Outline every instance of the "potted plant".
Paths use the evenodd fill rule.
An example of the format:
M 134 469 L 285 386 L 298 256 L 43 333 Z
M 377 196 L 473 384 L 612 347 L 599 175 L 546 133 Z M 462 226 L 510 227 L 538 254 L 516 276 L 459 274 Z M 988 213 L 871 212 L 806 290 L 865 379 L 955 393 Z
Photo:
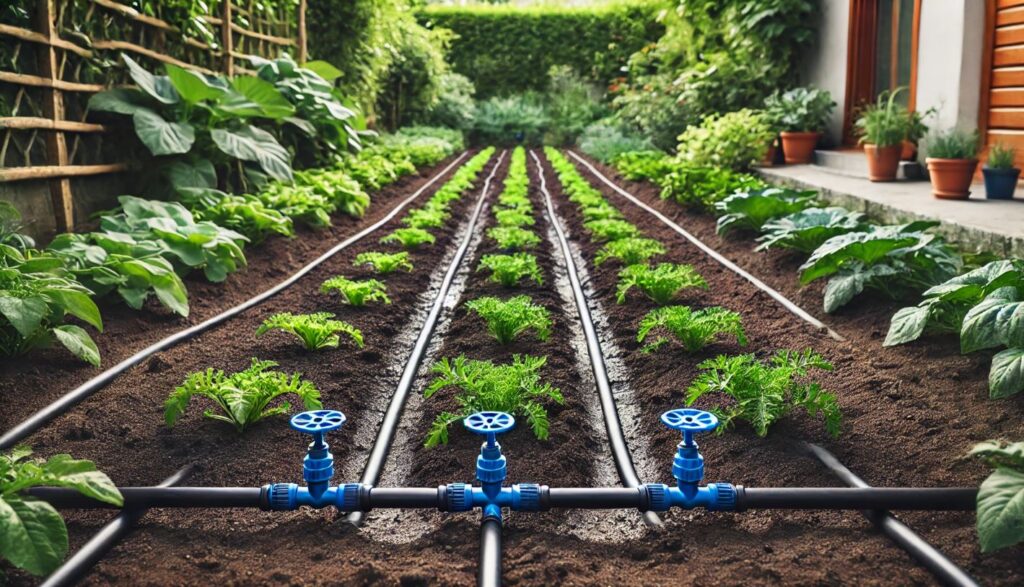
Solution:
M 928 141 L 928 155 L 926 162 L 935 197 L 947 199 L 967 199 L 970 194 L 970 185 L 978 163 L 976 156 L 978 145 L 978 136 L 976 131 L 970 133 L 954 129 L 936 135 Z
M 917 147 L 920 140 L 928 133 L 928 128 L 923 119 L 935 113 L 935 109 L 930 109 L 923 113 L 917 111 L 909 112 L 906 136 L 903 141 L 902 160 L 907 161 L 915 161 L 917 158 Z
M 1012 199 L 1015 191 L 1020 173 L 1020 169 L 1014 166 L 1015 156 L 1015 149 L 1011 147 L 1006 147 L 998 143 L 991 147 L 986 162 L 982 170 L 987 199 Z
M 770 117 L 778 122 L 784 158 L 787 164 L 805 164 L 811 162 L 814 150 L 828 121 L 835 104 L 828 91 L 808 87 L 794 89 L 781 94 L 777 93 L 767 98 L 765 105 Z
M 869 179 L 873 181 L 892 181 L 896 178 L 903 149 L 903 142 L 907 135 L 910 119 L 909 112 L 897 99 L 901 87 L 891 92 L 881 92 L 876 102 L 865 107 L 860 113 L 855 124 L 868 161 Z

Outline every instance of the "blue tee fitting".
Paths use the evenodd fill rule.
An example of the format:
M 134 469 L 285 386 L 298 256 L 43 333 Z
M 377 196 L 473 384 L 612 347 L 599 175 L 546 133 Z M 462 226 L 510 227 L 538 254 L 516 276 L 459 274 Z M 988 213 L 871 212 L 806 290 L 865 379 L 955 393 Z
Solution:
M 672 507 L 687 509 L 703 507 L 711 511 L 735 511 L 736 492 L 734 486 L 728 483 L 712 483 L 705 486 L 670 487 L 664 484 L 645 484 L 649 505 L 648 510 L 658 512 L 668 511 Z

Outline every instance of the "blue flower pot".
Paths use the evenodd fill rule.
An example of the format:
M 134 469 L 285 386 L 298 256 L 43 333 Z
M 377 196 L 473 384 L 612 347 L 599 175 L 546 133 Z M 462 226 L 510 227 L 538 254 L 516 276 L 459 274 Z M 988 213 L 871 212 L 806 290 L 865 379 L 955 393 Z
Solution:
M 1017 185 L 1018 178 L 1021 172 L 1019 168 L 1003 169 L 993 169 L 986 166 L 983 170 L 984 183 L 986 191 L 986 198 L 991 199 L 1009 200 L 1013 198 Z

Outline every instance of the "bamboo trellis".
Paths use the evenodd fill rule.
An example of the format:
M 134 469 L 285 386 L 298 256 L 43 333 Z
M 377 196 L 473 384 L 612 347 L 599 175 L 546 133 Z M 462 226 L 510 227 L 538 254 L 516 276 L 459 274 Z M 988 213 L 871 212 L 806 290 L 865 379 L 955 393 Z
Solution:
M 205 41 L 156 16 L 147 15 L 114 0 L 35 0 L 33 27 L 0 23 L 0 90 L 0 128 L 0 183 L 33 180 L 47 180 L 58 231 L 74 230 L 74 200 L 70 178 L 127 172 L 129 165 L 122 161 L 104 162 L 104 158 L 117 159 L 119 154 L 104 153 L 102 138 L 113 129 L 86 121 L 88 96 L 125 80 L 117 78 L 120 69 L 111 67 L 118 51 L 152 64 L 173 64 L 207 74 L 222 73 L 229 75 L 253 72 L 235 63 L 256 56 L 272 58 L 287 50 L 301 62 L 306 60 L 305 0 L 271 14 L 256 10 L 254 0 L 221 0 L 211 3 L 217 13 L 201 17 L 214 33 Z M 90 38 L 80 32 L 83 24 L 91 25 L 90 31 L 106 38 Z

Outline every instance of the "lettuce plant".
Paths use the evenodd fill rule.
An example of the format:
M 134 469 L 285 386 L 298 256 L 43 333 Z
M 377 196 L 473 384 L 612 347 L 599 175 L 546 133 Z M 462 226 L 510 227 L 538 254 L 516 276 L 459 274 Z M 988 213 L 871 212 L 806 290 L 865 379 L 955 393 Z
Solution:
M 690 208 L 712 211 L 716 203 L 734 193 L 762 189 L 768 186 L 765 182 L 754 176 L 722 168 L 698 167 L 687 165 L 680 162 L 674 162 L 669 172 L 658 179 L 657 183 L 661 187 L 660 198 L 670 200 Z
M 760 361 L 752 354 L 721 356 L 702 362 L 698 367 L 703 370 L 687 389 L 687 405 L 692 405 L 707 394 L 722 394 L 730 399 L 716 403 L 713 411 L 723 424 L 721 431 L 739 421 L 746 421 L 753 427 L 758 436 L 765 437 L 770 426 L 796 408 L 803 408 L 813 417 L 820 413 L 824 417 L 826 430 L 834 437 L 839 436 L 842 416 L 836 397 L 822 389 L 819 383 L 805 381 L 811 369 L 831 371 L 833 367 L 819 355 L 808 349 L 802 352 L 779 351 L 766 363 Z
M 626 238 L 635 238 L 641 235 L 640 230 L 634 225 L 624 220 L 613 218 L 606 219 L 592 220 L 584 223 L 584 227 L 591 233 L 591 240 L 598 242 L 614 241 Z
M 684 289 L 694 287 L 708 289 L 708 284 L 704 279 L 691 265 L 667 263 L 661 263 L 654 267 L 642 264 L 629 265 L 619 272 L 619 281 L 617 289 L 617 303 L 624 303 L 629 290 L 636 287 L 658 305 L 665 305 L 669 303 Z
M 437 240 L 431 233 L 421 228 L 411 228 L 408 227 L 396 229 L 390 234 L 380 239 L 380 243 L 384 244 L 391 243 L 399 243 L 403 248 L 410 249 L 414 249 L 426 244 L 434 244 Z
M 477 271 L 485 269 L 491 271 L 490 280 L 507 287 L 517 286 L 522 279 L 527 278 L 531 279 L 539 285 L 543 285 L 543 278 L 535 256 L 527 253 L 516 253 L 511 255 L 495 254 L 482 256 Z
M 470 360 L 462 355 L 451 360 L 444 358 L 432 366 L 431 371 L 436 377 L 424 391 L 424 397 L 428 399 L 445 388 L 452 387 L 459 389 L 455 399 L 459 407 L 457 412 L 442 412 L 435 418 L 425 442 L 425 446 L 431 447 L 447 443 L 449 426 L 474 413 L 482 411 L 502 411 L 518 416 L 525 416 L 536 437 L 541 440 L 548 439 L 549 421 L 547 411 L 542 402 L 547 400 L 559 404 L 565 403 L 561 391 L 541 381 L 540 371 L 547 361 L 546 357 L 514 355 L 512 363 L 496 365 L 489 361 Z
M 494 215 L 498 225 L 504 227 L 513 227 L 534 226 L 536 222 L 532 215 L 519 209 L 505 209 L 501 210 L 497 210 Z
M 409 253 L 405 251 L 394 253 L 386 253 L 371 251 L 358 254 L 352 264 L 356 266 L 365 265 L 370 266 L 376 273 L 383 274 L 388 274 L 401 269 L 412 272 L 414 266 L 409 259 Z
M 408 227 L 417 229 L 438 228 L 443 227 L 450 214 L 440 207 L 435 207 L 426 206 L 422 208 L 412 210 L 403 217 L 402 222 Z
M 745 346 L 747 342 L 740 315 L 720 307 L 710 307 L 695 311 L 685 306 L 671 306 L 652 310 L 642 319 L 637 335 L 637 343 L 644 343 L 652 331 L 659 330 L 668 332 L 679 342 L 685 351 L 691 353 L 699 351 L 722 334 L 727 334 L 735 337 L 739 345 Z M 655 341 L 645 346 L 642 352 L 651 352 L 670 342 L 667 337 L 660 337 Z
M 165 420 L 168 427 L 173 427 L 181 416 L 194 396 L 204 397 L 213 402 L 221 414 L 210 408 L 203 412 L 204 417 L 229 423 L 239 432 L 244 432 L 246 428 L 267 417 L 289 413 L 291 406 L 287 401 L 275 406 L 270 405 L 276 398 L 291 394 L 297 396 L 307 410 L 322 408 L 319 391 L 313 383 L 302 379 L 298 373 L 292 375 L 272 370 L 279 365 L 272 361 L 261 361 L 254 358 L 249 368 L 229 375 L 221 370 L 210 369 L 190 374 L 182 384 L 174 390 L 165 402 Z
M 370 206 L 370 198 L 358 181 L 350 176 L 344 170 L 332 169 L 312 169 L 295 173 L 295 185 L 325 198 L 336 210 L 353 217 L 361 218 Z
M 811 253 L 829 239 L 835 236 L 865 229 L 865 215 L 858 212 L 850 212 L 840 207 L 829 207 L 827 208 L 810 208 L 779 218 L 765 222 L 761 229 L 763 234 L 758 240 L 760 244 L 756 250 L 765 250 L 773 248 L 783 248 L 792 249 L 806 253 Z
M 551 323 L 548 310 L 544 307 L 533 303 L 529 296 L 519 295 L 504 301 L 494 297 L 482 297 L 466 302 L 467 309 L 474 312 L 487 323 L 488 331 L 502 344 L 508 344 L 527 331 L 532 329 L 539 340 L 544 341 L 549 337 Z
M 268 208 L 276 210 L 290 218 L 315 228 L 327 227 L 331 225 L 331 214 L 336 211 L 336 206 L 330 199 L 307 186 L 300 186 L 293 183 L 274 182 L 264 186 L 257 196 L 261 203 Z
M 326 293 L 336 290 L 347 304 L 358 307 L 375 301 L 390 305 L 391 301 L 386 294 L 386 284 L 374 279 L 357 281 L 348 279 L 342 276 L 336 276 L 324 281 L 321 286 L 321 292 Z
M 254 242 L 259 242 L 269 234 L 278 234 L 288 237 L 294 236 L 294 228 L 292 219 L 279 210 L 270 207 L 257 196 L 245 194 L 237 195 L 229 194 L 210 188 L 184 188 L 178 192 L 181 200 L 191 211 L 197 221 L 209 221 L 242 234 Z
M 811 190 L 797 190 L 786 188 L 770 187 L 766 188 L 735 193 L 715 203 L 715 209 L 718 219 L 716 228 L 719 235 L 724 235 L 733 230 L 743 230 L 760 231 L 765 223 L 774 218 L 786 216 L 814 206 L 817 191 Z
M 622 213 L 605 201 L 597 205 L 585 206 L 581 208 L 581 213 L 586 223 L 609 220 L 621 220 L 623 217 Z
M 611 162 L 618 172 L 625 178 L 632 181 L 643 180 L 654 180 L 661 177 L 670 172 L 673 166 L 671 158 L 664 152 L 657 150 L 646 150 L 642 151 L 632 151 L 621 153 L 613 158 Z
M 301 340 L 306 349 L 311 351 L 338 347 L 340 340 L 339 334 L 347 334 L 358 347 L 362 348 L 364 343 L 361 331 L 346 322 L 333 319 L 335 315 L 331 313 L 321 312 L 310 314 L 293 314 L 285 312 L 275 314 L 266 319 L 256 331 L 257 336 L 262 335 L 271 330 L 279 330 L 292 334 Z
M 616 259 L 626 266 L 646 263 L 652 257 L 666 253 L 665 247 L 657 240 L 646 238 L 625 238 L 608 242 L 596 253 L 594 262 L 597 267 L 610 259 Z
M 25 490 L 34 487 L 63 487 L 72 489 L 93 499 L 120 507 L 123 503 L 123 497 L 108 476 L 96 469 L 94 463 L 86 460 L 76 460 L 66 454 L 58 454 L 46 460 L 30 458 L 33 450 L 19 446 L 6 454 L 0 454 L 0 557 L 15 567 L 37 576 L 47 575 L 59 567 L 68 551 L 68 534 L 63 518 L 57 510 L 47 502 L 26 494 Z
M 994 470 L 980 485 L 977 499 L 976 526 L 982 553 L 989 553 L 1024 541 L 1024 510 L 1021 506 L 1021 502 L 1024 497 L 1024 441 L 1006 444 L 1001 441 L 987 441 L 974 446 L 969 454 L 980 458 Z
M 494 240 L 499 248 L 506 250 L 520 250 L 534 247 L 541 242 L 541 239 L 532 231 L 515 226 L 498 226 L 490 228 L 487 232 L 487 236 L 491 239 Z

